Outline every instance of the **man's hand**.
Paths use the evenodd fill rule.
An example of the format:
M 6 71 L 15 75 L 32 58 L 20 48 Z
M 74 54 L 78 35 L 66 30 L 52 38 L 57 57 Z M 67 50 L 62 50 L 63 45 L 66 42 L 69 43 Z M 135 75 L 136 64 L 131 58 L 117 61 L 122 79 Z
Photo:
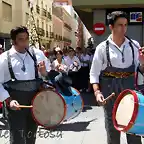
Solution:
M 47 73 L 45 63 L 43 60 L 42 63 L 41 61 L 38 65 L 38 70 L 42 76 L 47 76 Z
M 100 106 L 104 106 L 106 103 L 106 102 L 103 95 L 101 95 L 103 94 L 99 92 L 95 92 L 96 101 L 97 101 Z
M 9 105 L 12 110 L 20 110 L 19 105 L 19 103 L 15 100 L 11 100 Z

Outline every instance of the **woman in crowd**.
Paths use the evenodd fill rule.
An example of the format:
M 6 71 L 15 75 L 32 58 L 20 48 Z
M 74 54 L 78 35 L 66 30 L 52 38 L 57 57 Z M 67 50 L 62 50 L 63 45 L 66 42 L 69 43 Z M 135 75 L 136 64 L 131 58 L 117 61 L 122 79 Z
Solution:
M 64 58 L 67 66 L 69 69 L 68 75 L 70 76 L 72 80 L 73 86 L 74 87 L 77 89 L 79 89 L 79 85 L 78 72 L 81 67 L 81 64 L 79 59 L 76 55 L 75 57 L 75 50 L 71 47 L 69 47 L 68 52 L 68 56 Z
M 62 71 L 63 72 L 67 72 L 68 70 L 68 68 L 63 57 L 63 53 L 61 49 L 58 47 L 54 49 L 54 53 L 56 58 L 57 59 L 53 61 L 52 64 L 52 69 L 56 71 L 61 72 Z

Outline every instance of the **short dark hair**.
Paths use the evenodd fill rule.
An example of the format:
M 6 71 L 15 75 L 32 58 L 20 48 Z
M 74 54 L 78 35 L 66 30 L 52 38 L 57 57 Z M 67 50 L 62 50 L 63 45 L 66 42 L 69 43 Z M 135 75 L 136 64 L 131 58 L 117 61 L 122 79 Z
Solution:
M 27 33 L 29 37 L 29 34 L 28 29 L 24 26 L 19 26 L 14 28 L 13 28 L 10 33 L 11 38 L 12 40 L 16 40 L 16 36 L 20 33 Z
M 74 51 L 75 53 L 74 47 L 73 49 L 70 45 L 68 48 L 68 50 L 69 52 Z
M 108 15 L 107 17 L 108 21 L 109 26 L 110 25 L 114 25 L 118 18 L 126 18 L 128 20 L 127 14 L 125 12 L 121 11 L 115 11 L 109 14 Z

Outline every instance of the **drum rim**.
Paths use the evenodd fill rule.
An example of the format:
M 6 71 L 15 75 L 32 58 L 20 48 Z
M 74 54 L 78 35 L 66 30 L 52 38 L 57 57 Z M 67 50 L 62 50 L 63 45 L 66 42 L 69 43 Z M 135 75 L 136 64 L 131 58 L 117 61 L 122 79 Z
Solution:
M 119 131 L 128 132 L 130 130 L 134 123 L 137 117 L 138 113 L 138 106 L 139 108 L 138 102 L 138 98 L 136 92 L 133 90 L 127 89 L 123 91 L 119 94 L 119 95 L 115 102 L 112 113 L 112 118 L 115 129 Z M 133 113 L 131 119 L 128 124 L 128 125 L 123 128 L 120 128 L 117 123 L 115 118 L 116 116 L 116 112 L 120 103 L 123 97 L 124 98 L 126 93 L 127 94 L 130 93 L 133 95 L 134 101 L 134 108 Z
M 51 91 L 56 93 L 62 100 L 64 104 L 64 113 L 62 118 L 56 125 L 52 126 L 44 126 L 44 125 L 39 122 L 41 121 L 38 121 L 34 115 L 33 108 L 31 109 L 32 113 L 32 115 L 34 119 L 38 125 L 43 127 L 47 129 L 53 129 L 61 123 L 64 119 L 65 118 L 67 109 L 66 108 L 66 103 L 64 99 L 61 95 L 60 92 L 59 94 L 57 90 L 53 91 L 55 90 L 44 90 L 39 92 L 33 97 L 32 102 L 32 106 L 33 104 L 35 99 L 38 95 L 39 94 L 44 91 Z

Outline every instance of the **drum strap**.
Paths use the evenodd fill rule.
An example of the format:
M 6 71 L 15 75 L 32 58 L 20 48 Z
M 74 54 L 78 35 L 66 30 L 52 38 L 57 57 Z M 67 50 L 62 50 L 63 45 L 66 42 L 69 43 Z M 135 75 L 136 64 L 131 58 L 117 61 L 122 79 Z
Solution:
M 35 73 L 35 78 L 38 79 L 39 77 L 38 72 L 37 61 L 35 53 L 33 47 L 32 50 L 32 55 L 26 48 L 26 50 L 30 56 L 33 60 L 34 61 Z
M 10 53 L 9 55 L 9 51 L 7 51 L 8 64 L 8 66 L 11 77 L 12 80 L 16 80 L 12 67 Z
M 106 49 L 107 63 L 107 67 L 112 66 L 110 59 L 109 50 L 109 41 L 107 39 L 106 44 Z M 134 64 L 134 49 L 131 41 L 130 40 L 129 44 L 131 48 L 132 52 L 132 57 L 133 59 L 132 64 Z
M 33 60 L 34 61 L 35 73 L 35 78 L 38 79 L 39 78 L 37 65 L 37 61 L 33 48 L 32 50 L 32 54 L 27 50 L 28 53 Z M 8 65 L 9 70 L 10 74 L 12 80 L 17 80 L 14 74 L 12 67 L 11 61 L 11 57 L 9 53 L 9 51 L 7 51 Z

